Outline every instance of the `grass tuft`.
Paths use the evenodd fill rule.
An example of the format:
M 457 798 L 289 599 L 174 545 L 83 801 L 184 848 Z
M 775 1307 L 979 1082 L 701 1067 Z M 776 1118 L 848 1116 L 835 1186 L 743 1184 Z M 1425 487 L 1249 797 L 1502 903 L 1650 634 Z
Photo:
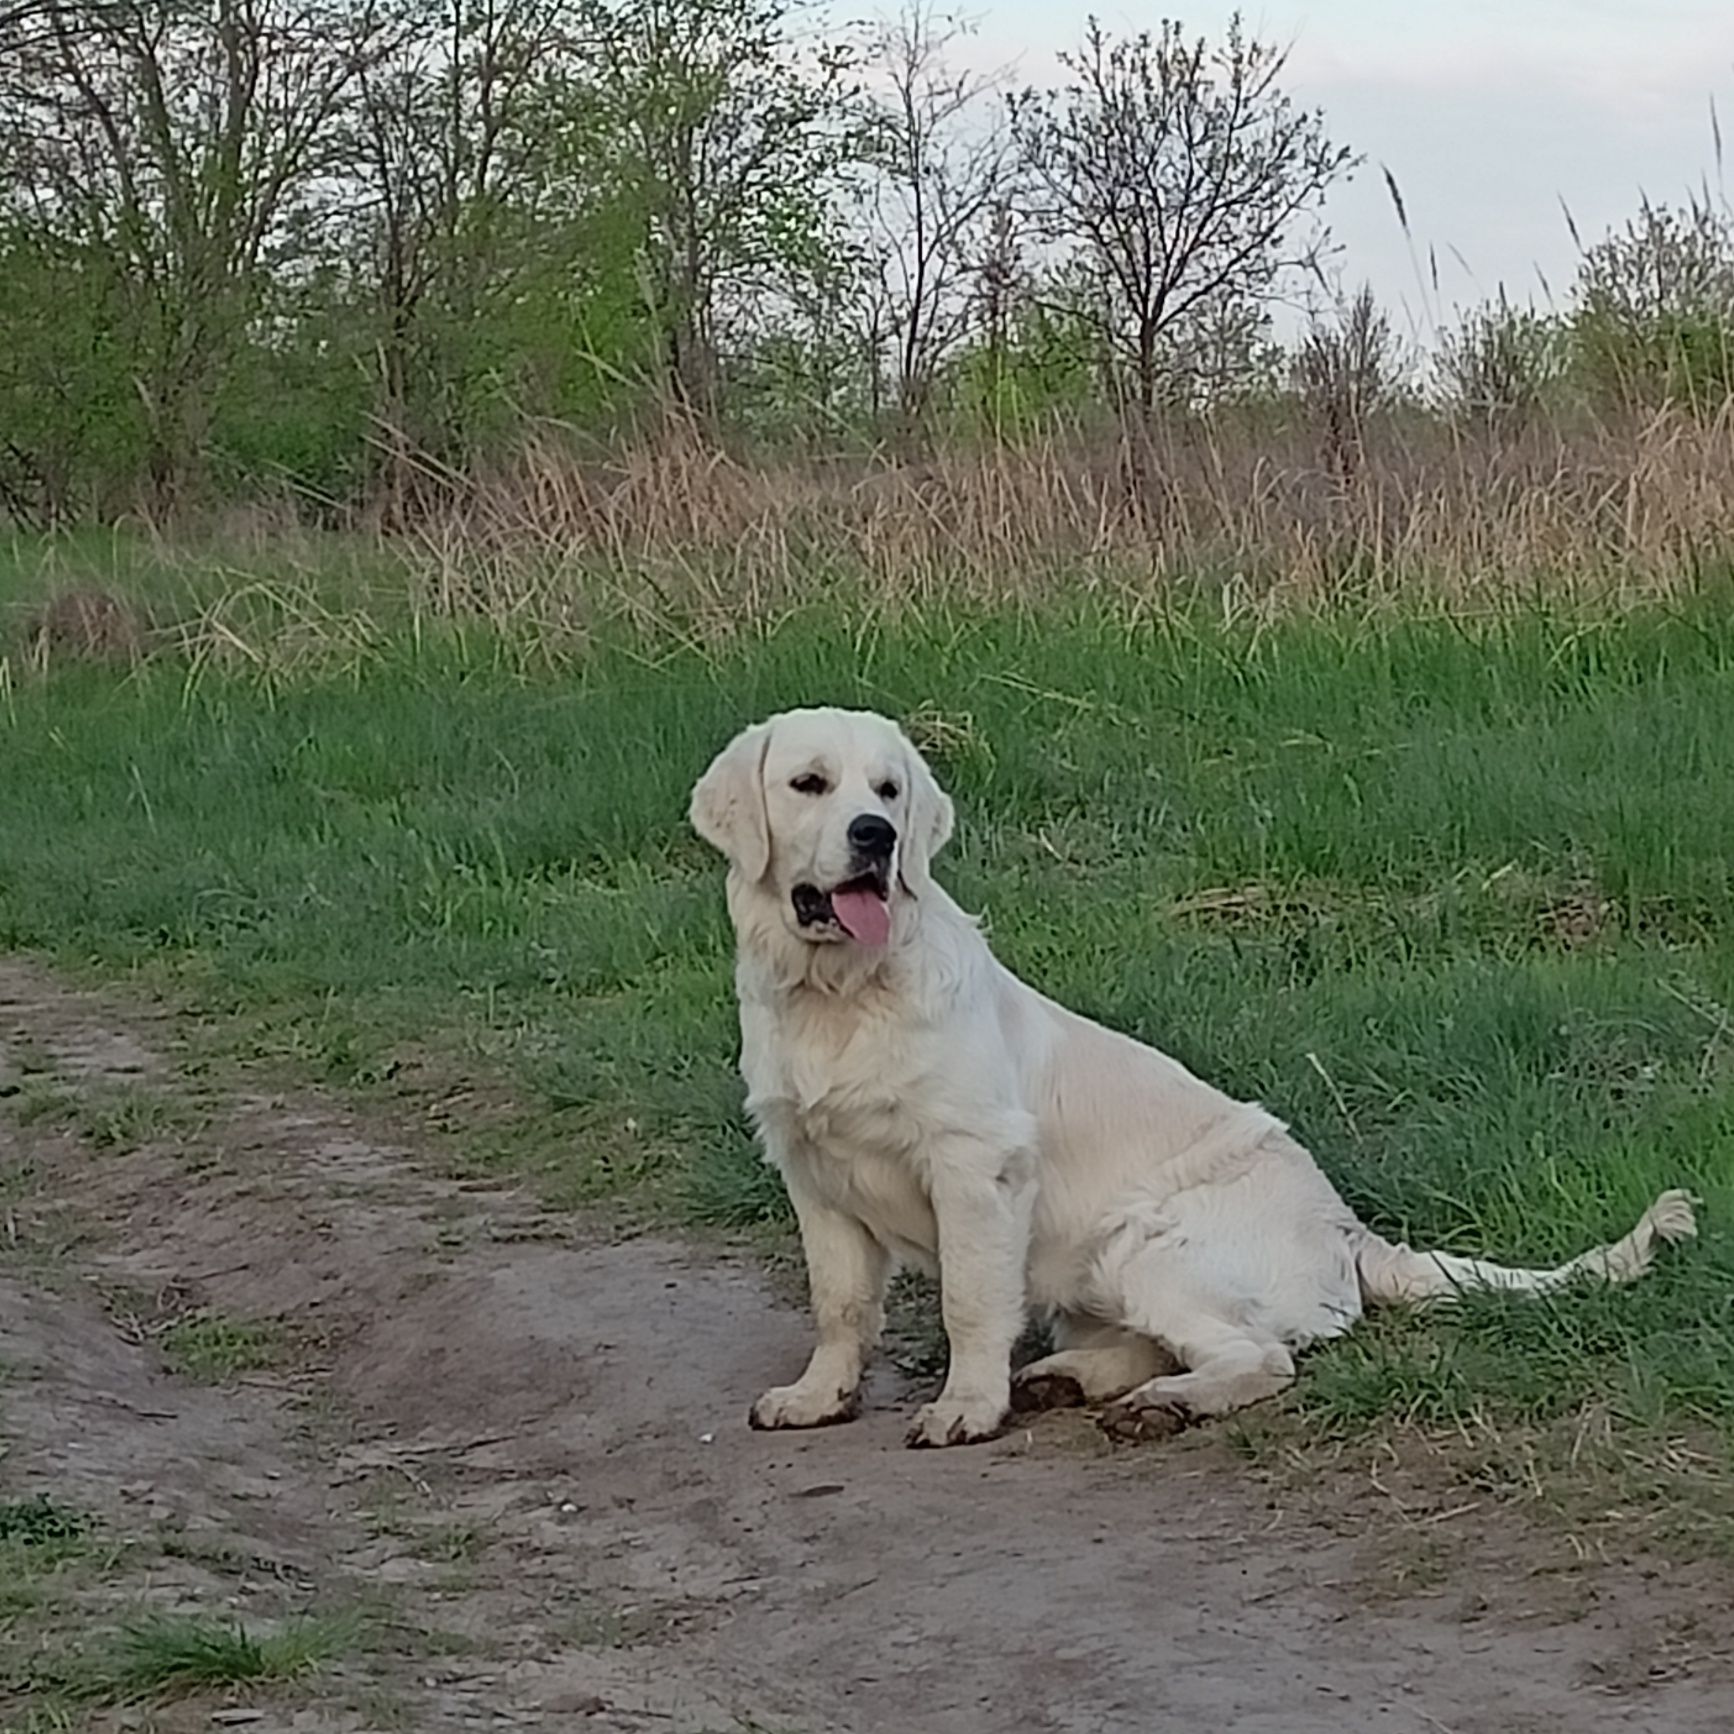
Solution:
M 122 1628 L 117 1637 L 105 1695 L 131 1701 L 213 1688 L 289 1681 L 314 1672 L 342 1650 L 345 1635 L 341 1625 L 308 1619 L 287 1622 L 271 1631 L 252 1630 L 240 1622 L 193 1616 L 152 1614 L 143 1616 Z
M 174 1321 L 163 1330 L 159 1340 L 163 1353 L 178 1372 L 206 1382 L 219 1383 L 246 1372 L 272 1367 L 282 1349 L 277 1331 L 268 1324 L 230 1319 L 209 1313 L 202 1313 Z
M 71 1116 L 74 1127 L 96 1148 L 124 1153 L 160 1141 L 182 1138 L 196 1127 L 197 1119 L 187 1105 L 162 1092 L 134 1085 L 88 1092 L 80 1098 Z

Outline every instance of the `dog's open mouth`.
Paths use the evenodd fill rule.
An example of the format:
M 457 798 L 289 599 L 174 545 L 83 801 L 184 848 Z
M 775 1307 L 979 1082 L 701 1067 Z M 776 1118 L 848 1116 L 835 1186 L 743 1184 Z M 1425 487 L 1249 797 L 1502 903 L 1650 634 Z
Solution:
M 890 920 L 887 883 L 877 872 L 867 872 L 846 881 L 827 892 L 811 884 L 796 885 L 791 896 L 797 920 L 802 928 L 835 927 L 862 945 L 883 946 L 889 938 Z

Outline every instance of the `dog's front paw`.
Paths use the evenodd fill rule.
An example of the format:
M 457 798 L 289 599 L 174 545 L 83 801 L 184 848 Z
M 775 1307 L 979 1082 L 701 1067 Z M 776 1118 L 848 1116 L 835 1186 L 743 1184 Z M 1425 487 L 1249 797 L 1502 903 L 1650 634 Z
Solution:
M 965 1398 L 942 1397 L 918 1410 L 905 1441 L 914 1449 L 977 1443 L 995 1438 L 1003 1427 L 1007 1405 L 999 1399 Z
M 758 1430 L 815 1428 L 847 1422 L 856 1418 L 861 1407 L 857 1390 L 840 1390 L 834 1386 L 819 1387 L 798 1382 L 792 1385 L 769 1389 L 754 1403 L 748 1414 L 749 1426 Z

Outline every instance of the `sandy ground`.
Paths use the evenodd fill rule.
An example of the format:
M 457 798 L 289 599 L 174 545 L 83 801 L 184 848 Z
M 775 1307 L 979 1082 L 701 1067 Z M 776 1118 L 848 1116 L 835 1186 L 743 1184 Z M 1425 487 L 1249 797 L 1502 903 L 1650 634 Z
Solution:
M 248 1701 L 260 1730 L 518 1727 L 590 1730 L 1095 1734 L 1173 1728 L 1268 1734 L 1521 1734 L 1544 1730 L 1725 1731 L 1732 1725 L 1727 1577 L 1650 1560 L 1561 1573 L 1562 1543 L 1455 1487 L 1431 1496 L 1364 1481 L 1294 1495 L 1206 1435 L 1144 1450 L 1109 1451 L 1081 1416 L 1053 1415 L 986 1448 L 913 1454 L 899 1444 L 911 1393 L 886 1369 L 859 1424 L 809 1435 L 759 1436 L 743 1424 L 749 1398 L 799 1368 L 806 1324 L 750 1266 L 657 1238 L 613 1239 L 518 1192 L 446 1179 L 407 1137 L 322 1099 L 208 1092 L 203 1127 L 107 1151 L 0 1104 L 0 1155 L 14 1182 L 0 1213 L 0 1498 L 46 1490 L 138 1542 L 127 1569 L 84 1593 L 90 1627 L 143 1598 L 268 1618 L 307 1608 L 363 1607 L 366 1633 L 326 1676 Z M 63 987 L 32 964 L 0 961 L 0 1092 L 20 1102 L 46 1078 L 78 1091 L 181 1087 L 175 1020 Z M 202 1311 L 274 1325 L 279 1363 L 217 1386 L 180 1376 L 162 1350 L 164 1326 Z M 101 1714 L 97 1726 L 208 1728 L 223 1699 Z

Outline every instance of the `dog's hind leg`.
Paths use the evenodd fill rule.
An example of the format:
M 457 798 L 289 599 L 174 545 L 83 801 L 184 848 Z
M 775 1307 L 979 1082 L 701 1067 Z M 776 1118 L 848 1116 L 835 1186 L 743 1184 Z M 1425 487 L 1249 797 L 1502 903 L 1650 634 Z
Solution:
M 1278 1394 L 1295 1378 L 1294 1356 L 1276 1332 L 1275 1322 L 1261 1318 L 1251 1274 L 1213 1258 L 1175 1217 L 1158 1212 L 1142 1221 L 1129 1220 L 1110 1238 L 1098 1262 L 1096 1304 L 1129 1331 L 1145 1335 L 1171 1352 L 1183 1371 L 1158 1373 L 1126 1391 L 1104 1411 L 1100 1424 L 1112 1437 L 1134 1441 L 1171 1436 L 1192 1420 L 1223 1415 Z
M 1055 1323 L 1056 1352 L 1025 1366 L 1014 1376 L 1012 1398 L 1014 1410 L 1024 1413 L 1107 1402 L 1175 1367 L 1174 1359 L 1162 1346 L 1146 1336 L 1078 1314 L 1065 1313 Z
M 1193 1420 L 1224 1415 L 1279 1394 L 1296 1376 L 1292 1353 L 1277 1340 L 1250 1332 L 1220 1314 L 1201 1307 L 1186 1313 L 1170 1313 L 1165 1333 L 1187 1371 L 1151 1378 L 1109 1405 L 1101 1417 L 1102 1430 L 1118 1440 L 1140 1441 L 1171 1436 Z

